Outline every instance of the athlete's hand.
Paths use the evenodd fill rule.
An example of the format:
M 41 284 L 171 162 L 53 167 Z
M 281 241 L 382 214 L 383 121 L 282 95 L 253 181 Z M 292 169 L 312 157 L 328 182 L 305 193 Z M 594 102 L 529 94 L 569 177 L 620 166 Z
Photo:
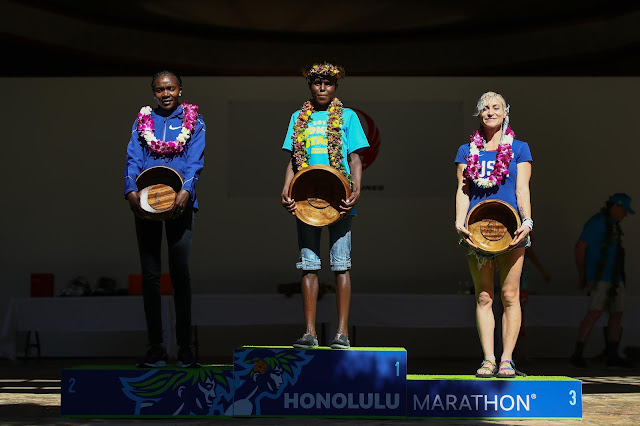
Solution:
M 455 225 L 456 230 L 460 238 L 465 241 L 468 245 L 475 249 L 476 249 L 480 248 L 471 240 L 471 232 L 463 225 L 465 224 L 460 224 L 456 222 Z
M 143 210 L 140 204 L 140 199 L 139 195 L 137 191 L 130 191 L 126 196 L 130 204 L 130 207 L 133 213 L 138 217 L 142 219 L 147 219 L 148 215 L 146 211 Z
M 510 244 L 509 243 L 508 249 L 511 249 L 515 247 L 519 244 L 524 240 L 531 230 L 528 225 L 522 225 L 521 227 L 517 229 L 514 233 L 514 238 Z
M 355 205 L 360 195 L 360 191 L 353 191 L 349 197 L 345 200 L 341 200 L 340 210 L 340 214 L 343 215 L 349 213 Z
M 187 206 L 188 201 L 190 197 L 190 193 L 187 190 L 181 189 L 175 198 L 171 216 L 173 219 L 177 218 L 183 214 Z
M 294 214 L 297 207 L 295 202 L 296 201 L 291 198 L 285 193 L 281 194 L 281 202 L 283 206 L 289 213 Z

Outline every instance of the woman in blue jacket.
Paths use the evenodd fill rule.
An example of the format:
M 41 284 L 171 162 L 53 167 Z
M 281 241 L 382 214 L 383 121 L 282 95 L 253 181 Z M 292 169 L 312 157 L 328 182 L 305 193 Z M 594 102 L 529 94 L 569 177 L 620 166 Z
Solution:
M 161 247 L 163 223 L 166 231 L 168 247 L 170 276 L 173 286 L 176 317 L 176 336 L 179 347 L 177 365 L 181 367 L 199 367 L 200 365 L 193 355 L 190 344 L 191 330 L 191 293 L 188 260 L 190 251 L 195 213 L 198 209 L 195 187 L 204 163 L 205 133 L 206 128 L 202 116 L 197 113 L 198 106 L 184 102 L 180 104 L 179 99 L 182 95 L 182 81 L 178 75 L 169 71 L 162 71 L 153 76 L 151 86 L 158 107 L 143 107 L 133 125 L 127 152 L 126 168 L 124 174 L 125 187 L 124 194 L 135 216 L 135 224 L 141 264 L 144 306 L 150 347 L 145 356 L 137 363 L 138 367 L 157 367 L 166 365 L 167 355 L 163 346 L 160 285 L 161 269 Z M 183 176 L 185 182 L 177 195 L 169 218 L 163 222 L 151 220 L 141 205 L 136 179 L 145 169 L 160 165 L 172 168 Z

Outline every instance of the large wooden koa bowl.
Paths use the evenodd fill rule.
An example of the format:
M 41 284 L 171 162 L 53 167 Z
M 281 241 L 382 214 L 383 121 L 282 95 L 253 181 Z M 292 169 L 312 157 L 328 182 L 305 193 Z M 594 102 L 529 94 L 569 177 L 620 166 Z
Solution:
M 140 174 L 136 180 L 142 209 L 149 213 L 149 219 L 164 221 L 170 217 L 172 208 L 177 194 L 182 187 L 184 180 L 182 176 L 174 169 L 164 166 L 156 166 L 145 170 Z
M 520 227 L 521 223 L 519 215 L 511 205 L 501 200 L 486 200 L 479 203 L 471 209 L 467 217 L 466 223 L 466 227 L 471 233 L 471 240 L 479 247 L 481 251 L 490 254 L 498 254 L 506 251 L 509 245 L 514 240 L 514 232 Z
M 329 225 L 341 219 L 340 210 L 341 201 L 346 199 L 352 194 L 349 183 L 343 174 L 335 168 L 324 165 L 313 165 L 304 168 L 296 173 L 290 185 L 288 196 L 296 201 L 296 216 L 302 221 L 307 224 L 318 227 Z

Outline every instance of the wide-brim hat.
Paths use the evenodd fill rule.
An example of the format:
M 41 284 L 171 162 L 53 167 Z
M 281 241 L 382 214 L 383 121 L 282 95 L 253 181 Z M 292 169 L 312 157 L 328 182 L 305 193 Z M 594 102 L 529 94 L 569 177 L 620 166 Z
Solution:
M 178 192 L 180 191 L 184 182 L 184 178 L 175 170 L 169 167 L 163 166 L 154 166 L 143 171 L 136 180 L 142 209 L 148 213 L 149 218 L 156 220 L 165 220 L 169 218 Z
M 335 168 L 325 165 L 312 165 L 302 169 L 295 174 L 290 185 L 288 196 L 296 202 L 295 215 L 304 223 L 318 227 L 329 225 L 341 219 L 343 215 L 340 215 L 340 207 L 342 200 L 346 200 L 351 194 L 350 184 L 343 174 Z
M 608 201 L 614 204 L 622 207 L 630 214 L 635 214 L 635 211 L 631 208 L 631 204 L 632 198 L 628 194 L 624 193 L 617 193 L 610 196 Z
M 479 203 L 470 210 L 466 222 L 466 228 L 471 234 L 470 238 L 479 248 L 483 252 L 490 254 L 498 254 L 504 252 L 508 249 L 509 244 L 513 241 L 515 232 L 521 225 L 520 217 L 514 208 L 509 204 L 500 200 L 486 200 Z

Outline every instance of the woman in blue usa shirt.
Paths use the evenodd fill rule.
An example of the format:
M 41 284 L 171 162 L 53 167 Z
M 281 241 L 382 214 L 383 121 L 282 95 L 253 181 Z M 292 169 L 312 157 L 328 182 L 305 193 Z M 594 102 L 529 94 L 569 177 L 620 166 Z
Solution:
M 509 108 L 501 94 L 487 91 L 478 101 L 476 115 L 480 118 L 479 129 L 472 134 L 470 142 L 460 146 L 455 160 L 457 176 L 456 208 L 455 227 L 460 237 L 460 243 L 467 248 L 467 260 L 474 284 L 476 300 L 476 320 L 479 337 L 484 356 L 481 366 L 476 372 L 476 377 L 491 377 L 512 378 L 521 373 L 516 370 L 512 359 L 521 323 L 521 309 L 519 301 L 519 287 L 525 250 L 530 244 L 529 234 L 533 228 L 529 186 L 532 164 L 532 159 L 528 144 L 517 139 L 509 126 Z M 522 224 L 517 230 L 507 251 L 496 255 L 487 255 L 478 250 L 478 246 L 471 240 L 471 233 L 465 227 L 467 213 L 480 202 L 488 199 L 497 199 L 509 203 L 521 216 Z M 498 363 L 494 350 L 495 319 L 492 308 L 494 297 L 494 270 L 497 266 L 500 278 L 500 295 L 504 308 L 501 327 L 503 350 Z

